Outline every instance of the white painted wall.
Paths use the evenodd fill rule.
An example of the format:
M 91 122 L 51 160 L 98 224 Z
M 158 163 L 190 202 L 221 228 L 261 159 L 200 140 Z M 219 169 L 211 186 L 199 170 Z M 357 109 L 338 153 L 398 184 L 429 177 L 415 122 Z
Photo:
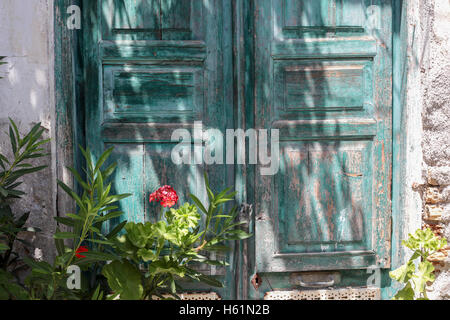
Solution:
M 8 125 L 8 116 L 16 120 L 22 134 L 26 133 L 33 124 L 40 122 L 47 129 L 45 133 L 46 137 L 52 137 L 54 133 L 53 127 L 54 121 L 54 102 L 53 67 L 54 60 L 53 47 L 53 0 L 0 0 L 0 56 L 7 56 L 7 65 L 0 66 L 0 76 L 4 77 L 0 82 L 0 149 L 3 154 L 10 150 L 9 141 L 4 133 Z M 52 257 L 51 250 L 47 250 L 53 241 L 50 236 L 53 228 L 55 180 L 52 159 L 50 157 L 38 161 L 49 165 L 49 169 L 27 178 L 24 189 L 29 195 L 17 203 L 15 210 L 17 214 L 31 210 L 31 224 L 45 230 L 42 234 L 36 238 L 31 239 L 42 251 L 44 258 Z
M 12 115 L 24 122 L 41 122 L 50 129 L 51 117 L 53 106 L 53 87 L 52 82 L 53 74 L 53 48 L 50 44 L 52 37 L 52 0 L 0 0 L 0 55 L 8 57 L 9 64 L 1 68 L 1 74 L 7 77 L 0 87 L 0 118 L 4 118 Z

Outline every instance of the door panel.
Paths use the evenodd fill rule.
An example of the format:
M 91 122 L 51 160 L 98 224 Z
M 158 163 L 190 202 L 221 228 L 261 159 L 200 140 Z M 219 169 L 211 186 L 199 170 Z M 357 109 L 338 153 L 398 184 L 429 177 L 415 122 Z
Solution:
M 183 40 L 204 39 L 205 31 L 203 25 L 203 18 L 204 6 L 201 1 L 183 0 L 170 1 L 152 0 L 105 0 L 102 4 L 102 32 L 104 40 Z
M 391 119 L 391 36 L 391 1 L 338 0 L 320 1 L 271 0 L 255 3 L 255 122 L 257 128 L 278 129 L 280 136 L 280 171 L 272 177 L 256 175 L 255 187 L 256 211 L 255 232 L 256 272 L 266 273 L 303 271 L 361 269 L 370 267 L 387 268 L 390 264 L 390 231 Z
M 329 30 L 333 32 L 340 29 L 346 29 L 351 28 L 360 32 L 364 32 L 365 20 L 365 6 L 364 1 L 340 0 L 284 0 L 274 2 L 275 11 L 274 11 L 276 23 L 282 27 L 282 31 L 286 38 L 297 38 L 301 33 L 310 32 L 323 33 Z
M 203 201 L 207 199 L 202 174 L 205 169 L 215 190 L 234 185 L 241 199 L 253 199 L 255 217 L 250 226 L 255 238 L 237 247 L 242 249 L 230 268 L 204 270 L 226 281 L 226 288 L 218 291 L 221 298 L 235 298 L 237 293 L 257 299 L 273 286 L 290 289 L 290 272 L 340 270 L 341 274 L 350 274 L 347 286 L 362 280 L 367 267 L 389 268 L 390 264 L 390 224 L 392 120 L 392 0 L 270 0 L 246 2 L 226 0 L 85 0 L 83 4 L 84 22 L 83 41 L 86 106 L 86 143 L 96 158 L 106 147 L 115 146 L 111 161 L 118 161 L 114 186 L 115 192 L 130 192 L 134 195 L 120 203 L 128 221 L 154 220 L 157 206 L 148 203 L 149 194 L 163 184 L 175 186 L 181 201 L 187 201 L 189 193 L 197 194 Z M 204 129 L 213 128 L 225 131 L 242 122 L 247 128 L 280 130 L 280 169 L 274 176 L 260 176 L 260 166 L 246 166 L 244 174 L 234 181 L 235 169 L 233 165 L 174 164 L 171 160 L 171 152 L 176 143 L 170 141 L 173 130 L 183 128 L 192 133 L 194 121 L 202 121 Z M 265 274 L 261 291 L 248 291 L 252 283 L 246 272 Z M 234 10 L 235 19 L 232 25 L 232 3 L 244 11 Z M 245 36 L 237 35 L 238 28 L 244 28 Z M 184 147 L 192 151 L 195 140 Z M 254 19 L 251 24 L 238 14 Z M 189 284 L 191 290 L 201 290 L 194 284 Z M 237 274 L 249 265 L 255 267 Z
M 207 172 L 213 189 L 219 191 L 233 185 L 233 166 L 221 165 L 210 167 L 195 163 L 177 165 L 172 162 L 171 156 L 172 150 L 178 143 L 170 140 L 174 129 L 186 129 L 193 135 L 194 121 L 201 121 L 204 129 L 215 128 L 225 132 L 225 128 L 233 128 L 232 93 L 231 9 L 230 1 L 215 0 L 211 1 L 181 0 L 172 1 L 158 0 L 87 0 L 83 2 L 84 19 L 87 23 L 84 32 L 86 115 L 86 143 L 96 158 L 107 148 L 111 146 L 115 148 L 110 160 L 119 162 L 114 178 L 113 191 L 119 193 L 132 193 L 132 196 L 120 202 L 121 210 L 126 212 L 121 219 L 138 222 L 155 220 L 160 211 L 160 207 L 149 203 L 149 195 L 159 187 L 168 184 L 174 187 L 182 203 L 190 200 L 189 194 L 193 193 L 206 203 L 207 195 L 203 180 L 203 171 Z M 194 142 L 197 150 L 203 151 L 202 142 L 192 139 L 186 143 L 184 151 L 194 152 Z M 212 275 L 231 278 L 222 268 L 210 268 L 205 271 Z M 225 298 L 232 298 L 234 294 L 232 281 L 227 290 L 219 290 L 219 295 Z
M 201 119 L 204 105 L 204 88 L 203 80 L 204 76 L 202 66 L 175 65 L 159 66 L 122 66 L 110 65 L 104 67 L 104 120 L 109 123 L 114 122 L 177 122 L 192 121 L 196 119 Z

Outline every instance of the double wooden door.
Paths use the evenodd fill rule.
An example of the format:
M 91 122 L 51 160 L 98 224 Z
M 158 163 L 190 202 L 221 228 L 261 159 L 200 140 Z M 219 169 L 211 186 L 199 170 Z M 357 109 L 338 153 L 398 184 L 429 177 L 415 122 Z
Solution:
M 292 276 L 300 272 L 339 272 L 341 281 L 332 285 L 364 285 L 367 267 L 390 268 L 390 203 L 392 143 L 392 0 L 89 0 L 83 2 L 83 41 L 85 92 L 86 142 L 96 157 L 108 146 L 114 146 L 113 160 L 119 163 L 114 182 L 115 192 L 134 194 L 120 203 L 128 221 L 145 221 L 155 217 L 156 207 L 148 202 L 149 194 L 159 186 L 169 184 L 177 190 L 181 202 L 188 201 L 188 193 L 195 193 L 206 202 L 207 198 L 202 176 L 206 170 L 216 191 L 232 185 L 239 191 L 236 202 L 252 204 L 249 229 L 255 236 L 246 242 L 237 244 L 229 257 L 231 267 L 204 270 L 224 281 L 226 288 L 217 291 L 222 298 L 262 298 L 266 292 L 278 288 L 299 288 Z M 261 175 L 261 165 L 246 165 L 196 163 L 175 164 L 170 156 L 177 143 L 171 140 L 172 131 L 180 128 L 192 131 L 197 121 L 202 123 L 204 129 L 213 128 L 225 133 L 228 128 L 279 130 L 279 166 L 274 175 Z M 208 291 L 211 289 L 192 286 L 192 290 Z M 188 152 L 196 141 L 192 138 L 191 144 L 185 144 Z

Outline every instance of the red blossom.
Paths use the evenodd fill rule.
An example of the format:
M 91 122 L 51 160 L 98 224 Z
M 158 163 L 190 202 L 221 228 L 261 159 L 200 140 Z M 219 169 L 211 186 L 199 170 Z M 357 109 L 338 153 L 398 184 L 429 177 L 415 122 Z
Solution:
M 87 252 L 88 252 L 88 250 L 87 246 L 81 246 L 77 249 L 76 253 L 76 257 L 80 259 L 81 258 L 86 258 L 86 256 L 80 254 L 80 253 Z
M 171 186 L 167 185 L 161 187 L 153 193 L 150 196 L 149 201 L 151 202 L 155 201 L 156 202 L 160 202 L 160 204 L 164 207 L 171 207 L 175 205 L 178 201 L 178 196 L 176 192 Z

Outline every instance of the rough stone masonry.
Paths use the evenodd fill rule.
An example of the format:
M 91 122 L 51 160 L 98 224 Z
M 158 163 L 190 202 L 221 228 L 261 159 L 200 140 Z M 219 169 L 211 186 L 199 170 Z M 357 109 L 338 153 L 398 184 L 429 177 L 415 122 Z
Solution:
M 417 57 L 421 60 L 422 82 L 423 91 L 416 94 L 423 94 L 423 109 L 422 114 L 423 136 L 422 142 L 424 186 L 421 190 L 423 199 L 423 226 L 432 228 L 437 234 L 450 240 L 450 0 L 438 0 L 436 1 L 421 1 L 421 27 L 425 37 L 425 48 L 423 57 Z M 439 299 L 450 299 L 450 260 L 448 256 L 450 245 L 448 247 L 429 258 L 436 266 L 436 281 L 430 289 L 430 298 Z

